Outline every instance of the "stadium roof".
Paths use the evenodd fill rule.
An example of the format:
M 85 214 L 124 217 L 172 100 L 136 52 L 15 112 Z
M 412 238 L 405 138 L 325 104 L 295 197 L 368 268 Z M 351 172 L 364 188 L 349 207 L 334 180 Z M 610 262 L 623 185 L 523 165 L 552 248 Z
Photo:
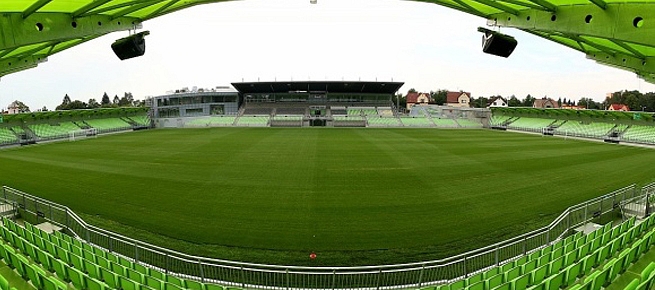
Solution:
M 600 63 L 632 71 L 647 81 L 655 83 L 655 31 L 655 0 L 413 0 L 421 2 L 433 3 L 486 18 L 490 24 L 506 27 L 513 27 L 583 52 L 587 57 Z M 228 1 L 224 0 L 1 0 L 0 7 L 0 76 L 34 67 L 51 55 L 63 50 L 111 32 L 132 29 L 144 21 L 195 5 Z
M 376 82 L 354 81 L 293 81 L 289 82 L 253 82 L 231 83 L 240 93 L 245 94 L 277 93 L 298 92 L 317 92 L 340 93 L 360 93 L 383 94 L 395 94 L 402 86 L 404 82 Z

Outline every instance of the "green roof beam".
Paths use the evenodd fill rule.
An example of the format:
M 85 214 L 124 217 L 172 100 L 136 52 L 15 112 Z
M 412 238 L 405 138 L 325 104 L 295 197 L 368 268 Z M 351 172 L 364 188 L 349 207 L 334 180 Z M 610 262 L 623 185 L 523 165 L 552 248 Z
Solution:
M 611 39 L 612 42 L 624 49 L 630 52 L 634 55 L 639 58 L 643 59 L 646 57 L 642 53 L 628 45 L 625 42 L 613 39 Z
M 21 13 L 7 13 L 0 15 L 0 35 L 5 37 L 0 37 L 0 50 L 11 49 L 18 47 L 49 42 L 57 42 L 94 37 L 117 31 L 132 30 L 135 24 L 141 21 L 135 18 L 125 17 L 114 19 L 107 15 L 92 15 L 75 19 L 71 18 L 70 14 L 62 13 L 43 13 L 39 12 L 31 15 L 30 19 L 23 19 Z M 75 27 L 71 26 L 74 21 Z
M 4 59 L 0 60 L 0 76 L 2 76 L 24 70 L 36 67 L 40 63 L 47 61 L 47 57 L 44 55 L 35 55 L 24 58 L 14 58 Z
M 453 0 L 454 2 L 472 12 L 469 12 L 473 14 L 476 15 L 483 15 L 483 13 L 473 7 L 461 0 Z
M 22 14 L 23 19 L 24 19 L 36 12 L 44 6 L 51 2 L 53 0 L 39 0 L 26 9 Z
M 593 4 L 560 6 L 556 13 L 552 13 L 535 9 L 521 10 L 521 17 L 515 17 L 510 13 L 500 13 L 488 15 L 487 19 L 496 20 L 496 25 L 517 28 L 523 30 L 540 31 L 553 33 L 558 32 L 562 34 L 584 36 L 607 39 L 614 39 L 629 44 L 636 44 L 651 47 L 655 47 L 655 38 L 651 36 L 655 34 L 655 26 L 649 25 L 643 25 L 639 27 L 637 19 L 646 15 L 655 15 L 655 5 L 642 3 L 628 2 L 626 3 L 609 3 L 605 11 L 601 11 Z
M 609 54 L 613 55 L 617 53 L 617 51 L 611 48 L 586 40 L 578 36 L 574 35 L 567 35 L 567 37 L 574 40 L 578 42 L 594 48 L 606 53 Z
M 127 7 L 143 2 L 138 0 L 136 0 L 129 2 L 125 2 L 113 5 L 109 5 L 104 7 L 98 7 L 84 13 L 78 16 L 84 16 L 96 14 L 101 14 L 118 9 L 125 7 Z
M 169 2 L 164 5 L 147 16 L 146 18 L 152 18 L 157 16 L 161 13 L 167 9 L 171 6 L 176 4 L 180 0 L 170 0 Z
M 529 1 L 538 5 L 546 9 L 547 11 L 552 12 L 556 12 L 558 7 L 555 5 L 545 0 L 529 0 Z
M 515 15 L 515 16 L 519 14 L 519 11 L 506 5 L 500 3 L 494 0 L 473 0 L 475 1 L 482 4 L 495 8 L 510 14 Z
M 88 12 L 105 4 L 111 1 L 112 0 L 95 0 L 73 12 L 71 15 L 74 18 L 78 17 Z
M 600 8 L 604 10 L 607 9 L 607 3 L 602 0 L 588 0 Z
M 115 18 L 124 16 L 146 8 L 154 4 L 161 2 L 160 0 L 153 0 L 155 1 L 150 1 L 136 5 L 133 5 L 122 10 L 112 14 L 112 18 Z
M 603 52 L 595 52 L 591 53 L 587 53 L 586 57 L 599 63 L 635 72 L 639 75 L 651 75 L 655 74 L 655 57 L 638 58 L 628 54 L 618 53 L 610 54 Z

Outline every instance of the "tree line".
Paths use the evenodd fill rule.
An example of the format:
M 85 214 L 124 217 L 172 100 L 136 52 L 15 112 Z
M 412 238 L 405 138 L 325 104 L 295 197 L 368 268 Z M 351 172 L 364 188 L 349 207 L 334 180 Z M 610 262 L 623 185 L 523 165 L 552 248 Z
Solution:
M 636 90 L 630 91 L 625 90 L 612 93 L 611 95 L 606 97 L 604 101 L 598 102 L 591 98 L 583 97 L 576 101 L 572 99 L 560 98 L 556 100 L 559 106 L 575 106 L 587 109 L 605 110 L 612 104 L 625 104 L 633 111 L 642 111 L 655 112 L 655 92 L 642 93 Z M 508 97 L 504 97 L 500 95 L 494 95 L 487 97 L 482 96 L 476 97 L 471 96 L 470 106 L 476 108 L 484 108 L 488 106 L 489 100 L 495 97 L 502 97 L 506 99 L 509 107 L 532 107 L 534 103 L 537 99 L 528 93 L 524 98 L 520 99 L 514 95 Z M 436 91 L 430 91 L 431 104 L 442 105 L 447 104 L 447 96 L 448 90 L 441 89 Z M 396 94 L 392 99 L 394 104 L 398 104 L 400 108 L 406 107 L 407 101 L 407 94 Z M 410 93 L 418 92 L 413 88 L 408 91 Z M 542 99 L 549 99 L 545 95 Z
M 135 100 L 131 92 L 125 92 L 123 97 L 119 98 L 117 94 L 111 99 L 105 91 L 99 103 L 95 98 L 88 99 L 88 102 L 83 102 L 79 100 L 72 100 L 68 94 L 65 95 L 61 104 L 56 107 L 56 110 L 69 110 L 86 109 L 107 108 L 130 107 L 141 107 L 145 106 L 145 102 L 140 100 Z

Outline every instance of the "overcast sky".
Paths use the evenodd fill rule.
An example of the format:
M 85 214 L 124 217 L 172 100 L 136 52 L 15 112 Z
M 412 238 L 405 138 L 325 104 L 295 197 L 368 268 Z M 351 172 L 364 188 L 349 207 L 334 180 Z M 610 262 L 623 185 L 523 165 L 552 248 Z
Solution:
M 136 99 L 164 94 L 169 90 L 185 87 L 214 87 L 240 81 L 328 80 L 405 81 L 401 93 L 413 88 L 422 91 L 443 89 L 470 91 L 474 97 L 499 94 L 505 96 L 515 95 L 521 99 L 527 96 L 578 99 L 588 96 L 601 102 L 606 93 L 627 89 L 655 92 L 655 86 L 639 79 L 633 73 L 601 65 L 586 59 L 584 54 L 515 29 L 503 29 L 500 31 L 515 36 L 519 44 L 511 57 L 507 59 L 484 54 L 481 50 L 481 34 L 475 29 L 486 24 L 484 19 L 433 4 L 408 1 L 384 0 L 319 0 L 315 6 L 307 0 L 247 0 L 197 6 L 145 22 L 144 29 L 152 32 L 147 38 L 146 56 L 120 62 L 109 47 L 115 39 L 127 36 L 128 32 L 118 32 L 83 44 L 50 57 L 48 62 L 36 68 L 3 77 L 0 82 L 0 107 L 5 107 L 15 99 L 23 101 L 33 110 L 46 106 L 51 110 L 61 103 L 64 95 L 87 102 L 91 97 L 99 100 L 105 91 L 111 96 L 132 92 Z

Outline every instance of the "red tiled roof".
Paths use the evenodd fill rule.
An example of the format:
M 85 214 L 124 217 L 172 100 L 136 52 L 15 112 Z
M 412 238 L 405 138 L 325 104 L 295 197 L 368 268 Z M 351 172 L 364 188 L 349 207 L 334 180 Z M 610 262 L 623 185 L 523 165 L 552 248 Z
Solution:
M 416 103 L 418 101 L 419 93 L 417 92 L 409 92 L 406 97 L 407 103 Z
M 611 104 L 611 108 L 614 110 L 618 111 L 619 110 L 624 110 L 628 111 L 630 110 L 628 106 L 624 104 Z
M 470 93 L 466 92 L 448 92 L 447 95 L 447 103 L 459 103 L 458 97 L 459 98 L 462 94 L 466 94 L 470 99 Z

